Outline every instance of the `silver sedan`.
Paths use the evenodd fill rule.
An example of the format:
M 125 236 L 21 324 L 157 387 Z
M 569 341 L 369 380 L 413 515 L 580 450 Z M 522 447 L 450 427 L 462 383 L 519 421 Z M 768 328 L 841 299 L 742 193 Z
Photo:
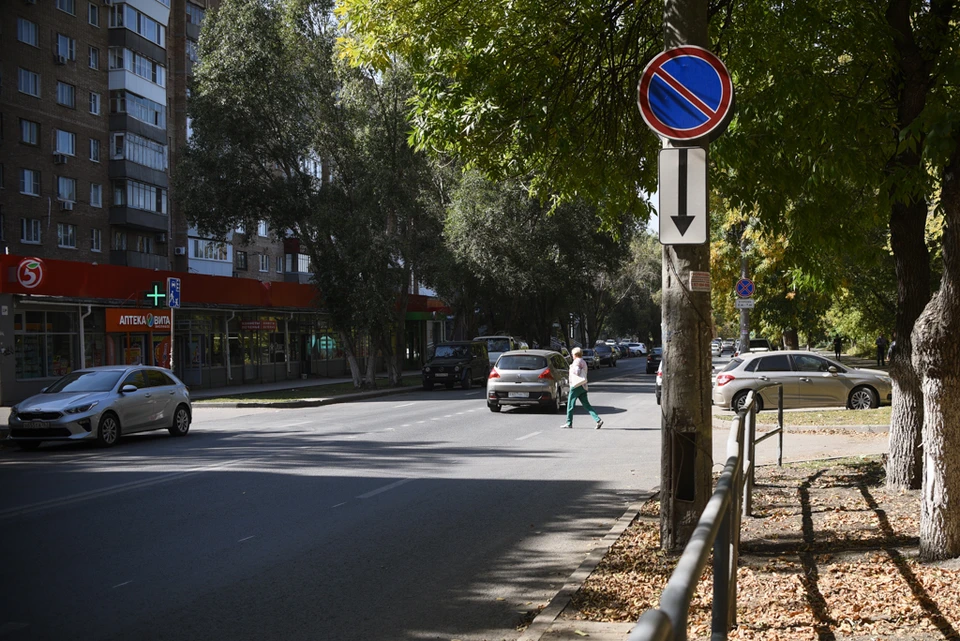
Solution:
M 782 383 L 784 408 L 827 407 L 846 407 L 852 409 L 864 409 L 875 408 L 884 403 L 889 404 L 892 398 L 892 382 L 887 372 L 869 369 L 849 368 L 823 356 L 805 351 L 796 350 L 745 354 L 735 358 L 715 377 L 713 385 L 713 402 L 717 407 L 738 409 L 744 404 L 747 392 L 775 383 Z M 760 390 L 758 409 L 778 407 L 778 388 L 774 386 Z
M 23 449 L 36 449 L 44 441 L 92 440 L 105 447 L 114 445 L 123 434 L 166 428 L 174 437 L 188 434 L 192 416 L 192 407 L 187 387 L 168 370 L 155 367 L 137 366 L 108 366 L 77 370 L 63 377 L 40 393 L 12 406 L 9 419 L 10 438 Z

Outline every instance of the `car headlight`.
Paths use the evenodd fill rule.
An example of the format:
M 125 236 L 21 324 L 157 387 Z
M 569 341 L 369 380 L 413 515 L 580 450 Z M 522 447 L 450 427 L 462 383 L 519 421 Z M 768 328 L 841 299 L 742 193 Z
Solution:
M 65 413 L 72 414 L 77 414 L 86 412 L 98 405 L 98 401 L 91 402 L 69 408 L 65 410 Z
M 461 368 L 458 364 L 456 367 L 455 365 L 455 372 L 459 372 Z
M 10 417 L 11 419 L 16 417 L 18 412 L 18 408 L 16 405 L 12 405 L 10 409 Z
M 430 373 L 431 370 L 430 367 L 424 367 L 423 370 L 424 373 Z

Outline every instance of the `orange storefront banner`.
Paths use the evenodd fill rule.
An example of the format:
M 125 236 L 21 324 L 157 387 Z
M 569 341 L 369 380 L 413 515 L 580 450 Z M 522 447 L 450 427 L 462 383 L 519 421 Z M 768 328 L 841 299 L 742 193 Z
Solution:
M 111 333 L 150 332 L 171 332 L 171 314 L 169 310 L 149 310 L 133 308 L 106 308 L 106 332 Z

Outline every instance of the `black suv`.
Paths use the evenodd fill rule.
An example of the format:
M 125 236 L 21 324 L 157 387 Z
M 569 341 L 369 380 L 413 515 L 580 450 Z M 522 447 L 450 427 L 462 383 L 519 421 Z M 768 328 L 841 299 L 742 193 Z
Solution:
M 459 381 L 464 389 L 469 389 L 473 383 L 484 383 L 490 371 L 486 341 L 460 341 L 440 343 L 436 347 L 433 355 L 422 369 L 424 390 L 432 390 L 435 384 L 443 383 L 449 390 Z

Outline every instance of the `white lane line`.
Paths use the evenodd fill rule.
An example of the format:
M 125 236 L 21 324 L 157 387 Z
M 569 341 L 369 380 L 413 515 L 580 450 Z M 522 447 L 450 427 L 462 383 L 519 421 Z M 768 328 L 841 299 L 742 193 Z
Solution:
M 359 438 L 360 435 L 350 435 L 352 436 L 347 436 L 346 439 L 350 440 Z
M 131 580 L 113 586 L 112 589 L 115 589 L 129 584 L 132 583 L 132 580 Z
M 412 425 L 410 424 L 405 424 L 401 425 L 401 427 L 408 427 Z
M 417 424 L 423 424 L 427 421 L 418 421 Z
M 436 417 L 429 419 L 432 421 L 437 421 L 441 420 L 440 418 Z
M 395 428 L 386 428 L 382 430 L 380 431 L 382 432 L 390 432 L 395 431 Z
M 415 480 L 416 479 L 411 478 L 403 479 L 366 493 L 358 496 L 355 498 L 362 499 L 367 499 L 400 486 Z
M 399 404 L 401 405 L 395 405 L 394 408 L 401 408 L 415 405 L 417 403 L 413 402 L 408 402 L 410 403 Z
M 100 497 L 108 496 L 129 490 L 142 488 L 169 482 L 243 463 L 252 463 L 258 461 L 266 460 L 271 457 L 253 457 L 245 459 L 238 459 L 231 461 L 193 468 L 186 471 L 163 474 L 157 477 L 120 484 L 114 486 L 47 500 L 24 506 L 10 508 L 0 511 L 0 521 L 57 507 L 65 506 Z
M 253 538 L 255 538 L 256 535 L 252 535 L 238 540 L 238 543 L 247 541 Z
M 533 437 L 542 433 L 542 431 L 537 431 L 516 439 L 514 440 L 518 441 L 522 441 Z
M 442 418 L 450 418 L 454 415 L 446 415 Z
M 347 502 L 342 502 L 332 506 L 332 508 L 337 508 L 347 504 Z
M 478 390 L 480 391 L 471 392 L 467 392 L 463 395 L 467 396 L 470 396 L 482 393 L 484 391 L 482 390 Z
M 456 415 L 459 416 L 465 414 L 465 412 L 457 412 Z
M 280 425 L 275 426 L 279 428 L 284 428 L 293 427 L 311 424 L 314 421 L 303 421 L 299 422 Z

